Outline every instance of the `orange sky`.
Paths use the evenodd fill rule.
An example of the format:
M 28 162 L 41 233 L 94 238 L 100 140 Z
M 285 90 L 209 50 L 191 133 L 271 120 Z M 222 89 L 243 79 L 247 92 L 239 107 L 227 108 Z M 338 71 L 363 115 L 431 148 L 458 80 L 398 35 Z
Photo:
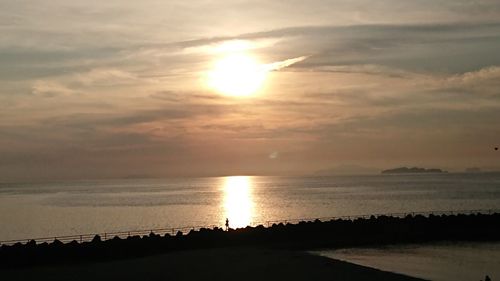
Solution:
M 4 1 L 0 14 L 0 181 L 18 181 L 140 176 L 198 176 L 248 174 L 311 174 L 324 169 L 339 173 L 371 172 L 402 165 L 434 167 L 457 171 L 470 167 L 480 167 L 486 170 L 500 169 L 500 156 L 493 148 L 500 145 L 500 20 L 500 4 L 496 1 L 372 1 L 285 1 L 88 1 L 84 2 L 55 0 L 50 2 Z M 226 46 L 244 46 L 238 51 L 269 67 L 262 88 L 247 97 L 233 97 L 208 86 L 206 78 L 217 61 L 233 51 Z

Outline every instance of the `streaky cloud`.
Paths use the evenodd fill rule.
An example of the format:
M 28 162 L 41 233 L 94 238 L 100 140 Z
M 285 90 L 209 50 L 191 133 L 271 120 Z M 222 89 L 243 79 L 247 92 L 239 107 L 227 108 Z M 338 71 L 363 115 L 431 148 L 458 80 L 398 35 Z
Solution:
M 300 56 L 302 57 L 298 57 L 285 60 L 271 63 L 267 64 L 264 66 L 266 71 L 277 71 L 290 66 L 299 62 L 306 60 L 309 56 Z

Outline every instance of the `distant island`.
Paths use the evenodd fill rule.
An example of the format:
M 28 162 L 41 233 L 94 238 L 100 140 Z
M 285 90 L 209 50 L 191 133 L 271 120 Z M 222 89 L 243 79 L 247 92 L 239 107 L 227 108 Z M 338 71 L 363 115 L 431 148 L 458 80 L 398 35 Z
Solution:
M 429 173 L 447 173 L 447 171 L 444 171 L 440 169 L 430 169 L 414 167 L 412 168 L 404 167 L 401 167 L 397 168 L 384 170 L 380 173 L 385 174 L 410 174 Z

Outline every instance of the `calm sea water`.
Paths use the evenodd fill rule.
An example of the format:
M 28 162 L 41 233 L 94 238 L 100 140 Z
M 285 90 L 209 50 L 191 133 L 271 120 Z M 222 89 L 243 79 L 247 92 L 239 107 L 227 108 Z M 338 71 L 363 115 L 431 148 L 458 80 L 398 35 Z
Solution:
M 380 269 L 386 271 L 394 272 L 429 280 L 440 281 L 459 281 L 484 280 L 487 274 L 492 280 L 500 280 L 500 243 L 437 243 L 439 244 L 421 245 L 391 246 L 380 248 L 363 248 L 336 250 L 326 250 L 313 253 L 332 258 L 343 260 L 361 265 Z
M 231 227 L 240 227 L 261 222 L 297 218 L 307 218 L 397 212 L 480 209 L 500 209 L 500 174 L 444 174 L 440 175 L 398 175 L 314 177 L 239 177 L 172 179 L 144 179 L 112 180 L 25 184 L 0 183 L 0 240 L 18 239 L 128 230 L 201 225 L 224 225 L 225 218 L 229 218 Z

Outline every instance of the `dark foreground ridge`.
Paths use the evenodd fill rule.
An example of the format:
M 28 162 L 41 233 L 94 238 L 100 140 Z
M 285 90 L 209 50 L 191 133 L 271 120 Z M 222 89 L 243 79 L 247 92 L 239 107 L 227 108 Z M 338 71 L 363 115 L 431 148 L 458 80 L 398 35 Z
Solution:
M 438 241 L 500 241 L 500 213 L 493 214 L 445 215 L 414 216 L 410 215 L 403 218 L 384 216 L 353 219 L 355 220 L 340 219 L 324 221 L 301 222 L 297 224 L 274 224 L 270 227 L 258 226 L 226 231 L 220 228 L 202 229 L 184 234 L 179 232 L 175 235 L 166 234 L 162 236 L 152 233 L 146 236 L 133 236 L 123 239 L 117 237 L 103 242 L 97 234 L 91 242 L 80 243 L 73 241 L 65 244 L 57 240 L 51 243 L 37 244 L 34 240 L 24 244 L 6 245 L 0 246 L 0 267 L 17 267 L 47 264 L 54 264 L 110 260 L 145 256 L 183 250 L 214 248 L 249 247 L 260 247 L 287 250 L 298 250 L 320 248 L 337 248 L 363 246 L 374 246 L 388 244 L 433 242 Z

